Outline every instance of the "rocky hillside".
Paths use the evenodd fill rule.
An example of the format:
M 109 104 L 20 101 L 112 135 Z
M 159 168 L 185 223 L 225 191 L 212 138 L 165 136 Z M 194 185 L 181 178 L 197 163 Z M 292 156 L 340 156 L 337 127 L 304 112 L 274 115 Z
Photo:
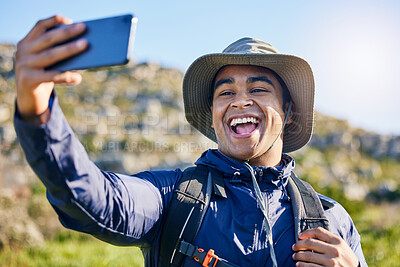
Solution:
M 188 125 L 184 117 L 181 90 L 183 74 L 177 70 L 164 68 L 156 64 L 149 63 L 133 64 L 126 66 L 82 72 L 84 80 L 79 86 L 73 87 L 58 86 L 56 90 L 63 110 L 70 124 L 94 161 L 102 168 L 125 173 L 134 173 L 145 169 L 182 168 L 190 165 L 205 149 L 216 146 Z M 378 201 L 397 201 L 400 197 L 400 136 L 384 136 L 354 128 L 345 121 L 336 119 L 317 113 L 315 134 L 309 145 L 293 155 L 296 159 L 298 175 L 312 182 L 314 186 L 322 190 L 333 186 L 338 189 L 349 199 Z M 12 123 L 15 95 L 15 83 L 13 79 L 12 58 L 15 47 L 10 45 L 0 45 L 0 238 L 0 245 L 11 241 L 7 234 L 17 228 L 21 230 L 20 240 L 26 240 L 26 229 L 39 229 L 37 235 L 30 236 L 33 242 L 40 242 L 46 234 L 43 229 L 53 229 L 40 220 L 40 215 L 46 216 L 51 213 L 50 207 L 45 206 L 40 198 L 35 198 L 35 176 L 27 165 L 16 138 Z M 11 210 L 15 210 L 18 205 L 21 215 L 12 214 Z M 35 223 L 27 219 L 35 217 Z M 17 200 L 25 204 L 16 205 Z

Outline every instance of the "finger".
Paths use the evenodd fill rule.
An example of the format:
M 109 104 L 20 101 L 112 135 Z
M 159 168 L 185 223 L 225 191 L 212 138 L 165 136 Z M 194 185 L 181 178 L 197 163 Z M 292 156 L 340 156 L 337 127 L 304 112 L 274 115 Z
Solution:
M 81 40 L 74 41 L 67 44 L 48 49 L 38 54 L 22 57 L 21 56 L 19 61 L 18 66 L 22 67 L 26 66 L 30 68 L 44 68 L 53 64 L 59 61 L 80 53 L 86 49 L 88 45 L 86 40 L 80 39 Z
M 57 84 L 71 85 L 75 85 L 79 84 L 82 80 L 82 76 L 78 73 L 74 72 L 65 72 L 54 76 L 53 81 Z
M 303 239 L 314 238 L 318 239 L 327 243 L 334 244 L 338 244 L 340 241 L 339 237 L 338 237 L 332 233 L 325 229 L 321 227 L 319 227 L 317 228 L 307 229 L 307 230 L 299 234 L 299 239 Z
M 296 266 L 309 266 L 307 267 L 316 266 L 326 266 L 325 262 L 326 263 L 329 261 L 326 256 L 322 255 L 323 254 L 316 253 L 309 251 L 301 251 L 303 252 L 299 252 L 292 255 L 293 260 L 297 261 Z
M 324 265 L 322 265 L 312 263 L 298 262 L 296 263 L 296 267 L 319 267 Z
M 27 35 L 23 40 L 24 40 L 28 41 L 36 38 L 40 35 L 42 34 L 49 29 L 56 26 L 63 24 L 71 24 L 72 20 L 70 19 L 57 14 L 57 15 L 45 19 L 39 20 Z
M 55 15 L 55 16 L 45 19 L 38 21 L 36 24 L 28 34 L 22 40 L 18 42 L 17 47 L 17 51 L 16 58 L 17 60 L 19 55 L 24 54 L 24 50 L 28 50 L 28 52 L 31 45 L 31 42 L 51 28 L 62 24 L 69 24 L 73 21 L 60 15 Z
M 293 260 L 296 261 L 296 266 L 305 266 L 309 267 L 314 266 L 327 266 L 326 263 L 328 263 L 329 259 L 324 255 L 317 253 L 316 253 L 309 251 L 302 251 L 292 255 Z
M 60 84 L 73 85 L 81 83 L 82 78 L 80 74 L 75 72 L 67 72 L 61 73 L 57 71 L 45 71 L 37 69 L 24 69 L 20 75 L 18 80 L 16 80 L 17 84 L 17 87 L 26 88 L 35 88 L 39 84 L 48 82 L 52 82 L 56 84 Z
M 52 30 L 48 31 L 39 37 L 32 41 L 31 45 L 27 51 L 29 53 L 35 53 L 40 52 L 59 43 L 65 42 L 66 41 L 81 34 L 85 31 L 85 25 L 82 23 L 78 23 L 73 25 Z
M 327 243 L 314 238 L 307 238 L 309 239 L 301 240 L 297 241 L 292 247 L 293 250 L 296 251 L 303 251 L 307 250 L 314 251 L 321 253 L 327 253 L 329 250 L 331 245 Z
M 53 82 L 56 84 L 62 84 L 71 85 L 78 84 L 82 81 L 82 77 L 79 73 L 73 72 L 65 72 L 61 73 L 56 71 L 42 71 L 41 73 L 39 72 L 36 79 L 39 83 L 44 82 Z

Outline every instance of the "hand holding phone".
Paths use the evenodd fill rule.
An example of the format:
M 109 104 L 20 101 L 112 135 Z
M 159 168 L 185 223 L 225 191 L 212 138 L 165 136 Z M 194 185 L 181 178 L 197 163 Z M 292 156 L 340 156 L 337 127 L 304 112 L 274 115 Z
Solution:
M 46 31 L 59 25 L 66 25 L 71 24 L 71 20 L 60 15 L 56 15 L 45 19 L 39 20 L 24 38 L 18 42 L 17 48 L 14 57 L 14 72 L 16 87 L 17 99 L 17 110 L 22 119 L 27 121 L 31 118 L 42 114 L 48 109 L 49 99 L 55 85 L 60 84 L 72 85 L 79 84 L 82 78 L 80 74 L 75 72 L 69 72 L 45 71 L 45 67 L 64 59 L 80 53 L 86 49 L 88 43 L 84 40 L 81 40 L 56 47 L 51 47 L 57 44 L 82 34 L 85 29 L 84 25 L 80 24 L 51 32 Z
M 81 23 L 70 25 L 72 21 L 60 15 L 56 15 L 37 22 L 27 35 L 19 42 L 14 57 L 14 70 L 17 93 L 17 107 L 21 117 L 28 118 L 42 114 L 47 110 L 50 96 L 56 84 L 72 85 L 80 83 L 82 78 L 79 73 L 67 71 L 96 67 L 124 64 L 128 61 L 128 48 L 133 42 L 134 31 L 136 24 L 136 18 L 132 15 L 128 15 L 85 22 L 85 26 Z
M 88 47 L 84 52 L 56 63 L 46 68 L 46 70 L 57 70 L 62 72 L 70 70 L 75 70 L 102 67 L 107 66 L 122 65 L 128 63 L 129 59 L 129 52 L 133 43 L 137 20 L 137 18 L 131 14 L 124 15 L 88 21 L 83 22 L 87 29 L 79 36 L 57 45 L 68 43 L 78 39 L 85 39 L 88 43 Z M 68 25 L 61 25 L 54 28 L 56 29 L 66 27 Z

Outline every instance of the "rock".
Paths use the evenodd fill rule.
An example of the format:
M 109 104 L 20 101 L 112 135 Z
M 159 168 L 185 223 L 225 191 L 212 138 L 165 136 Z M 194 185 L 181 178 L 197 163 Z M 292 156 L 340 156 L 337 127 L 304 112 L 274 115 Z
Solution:
M 6 121 L 10 120 L 11 116 L 11 112 L 10 108 L 6 105 L 2 104 L 4 105 L 0 105 L 0 123 L 2 123 Z
M 158 64 L 154 63 L 143 63 L 136 66 L 136 67 L 132 69 L 131 76 L 136 79 L 139 80 L 151 80 L 155 77 L 156 73 L 160 68 L 160 67 Z
M 8 122 L 4 123 L 0 126 L 1 127 L 0 134 L 0 141 L 2 141 L 4 147 L 9 148 L 16 139 L 16 134 L 13 125 L 9 120 Z
M 19 247 L 40 246 L 44 244 L 44 239 L 42 234 L 31 218 L 28 216 L 26 205 L 21 205 L 21 202 L 16 201 L 11 191 L 2 190 L 0 193 L 0 247 L 6 247 L 15 248 Z
M 15 51 L 15 46 L 13 45 L 1 45 L 0 43 L 0 75 L 4 77 L 9 77 L 11 74 L 13 67 L 13 55 Z
M 400 137 L 398 136 L 377 135 L 377 134 L 368 133 L 364 135 L 359 136 L 360 142 L 360 149 L 366 153 L 370 154 L 374 157 L 380 159 L 386 157 L 394 158 L 396 159 L 400 159 Z
M 400 136 L 396 136 L 398 137 L 392 137 L 388 143 L 388 151 L 387 156 L 395 159 L 400 160 Z
M 361 200 L 365 199 L 365 198 L 369 192 L 369 188 L 366 186 L 359 183 L 358 183 L 356 175 L 352 174 L 351 173 L 347 179 L 347 183 L 344 186 L 344 193 L 346 197 L 350 200 Z

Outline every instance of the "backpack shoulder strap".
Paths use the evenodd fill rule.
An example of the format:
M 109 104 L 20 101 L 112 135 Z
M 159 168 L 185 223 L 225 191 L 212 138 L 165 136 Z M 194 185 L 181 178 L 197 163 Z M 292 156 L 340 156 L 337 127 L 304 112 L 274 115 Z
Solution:
M 297 178 L 293 172 L 292 172 L 288 182 L 288 190 L 291 200 L 294 217 L 295 234 L 296 242 L 298 239 L 298 235 L 305 230 L 311 228 L 322 227 L 329 230 L 329 223 L 324 211 L 321 201 L 314 189 L 306 182 Z
M 192 243 L 198 232 L 211 198 L 213 184 L 211 174 L 206 166 L 198 165 L 199 166 L 189 168 L 184 171 L 181 179 L 178 183 L 175 190 L 164 222 L 161 234 L 159 262 L 159 266 L 181 266 L 185 256 L 177 251 L 182 240 Z

